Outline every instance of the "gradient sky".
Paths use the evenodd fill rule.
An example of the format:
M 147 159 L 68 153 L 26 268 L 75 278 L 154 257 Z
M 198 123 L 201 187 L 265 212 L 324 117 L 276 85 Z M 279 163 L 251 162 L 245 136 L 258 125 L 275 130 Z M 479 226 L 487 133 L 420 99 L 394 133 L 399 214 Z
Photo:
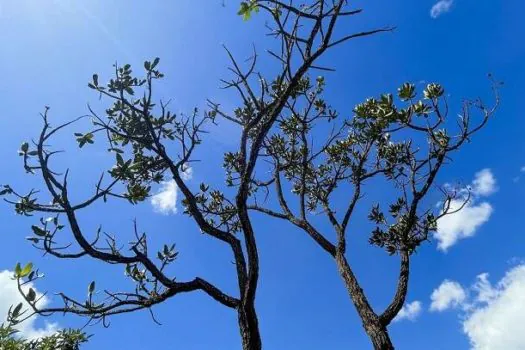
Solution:
M 413 307 L 406 310 L 407 318 L 390 325 L 391 336 L 399 349 L 525 349 L 525 335 L 511 326 L 525 322 L 525 301 L 525 275 L 521 259 L 525 256 L 525 237 L 523 231 L 525 177 L 521 179 L 525 146 L 523 112 L 525 89 L 525 25 L 522 19 L 525 5 L 521 0 L 459 0 L 389 1 L 356 1 L 366 12 L 338 27 L 338 35 L 389 24 L 398 27 L 394 32 L 351 42 L 332 51 L 324 60 L 338 71 L 327 75 L 327 100 L 344 115 L 349 115 L 354 105 L 367 97 L 394 90 L 406 80 L 422 86 L 433 80 L 444 84 L 456 112 L 462 97 L 490 97 L 487 72 L 504 81 L 501 106 L 495 119 L 462 150 L 439 176 L 438 183 L 488 181 L 491 190 L 475 199 L 470 217 L 458 217 L 448 230 L 463 230 L 471 222 L 471 237 L 459 240 L 445 252 L 438 249 L 436 240 L 423 246 L 414 259 L 408 301 Z M 238 1 L 228 0 L 178 1 L 69 0 L 0 0 L 0 95 L 3 101 L 0 116 L 0 181 L 27 190 L 38 183 L 38 178 L 25 176 L 16 152 L 22 142 L 36 136 L 41 125 L 38 115 L 47 104 L 55 124 L 86 113 L 87 102 L 103 111 L 104 103 L 86 86 L 94 71 L 107 78 L 115 61 L 142 67 L 143 60 L 161 57 L 160 67 L 167 75 L 158 89 L 159 97 L 171 98 L 174 111 L 188 111 L 212 98 L 230 108 L 238 102 L 234 93 L 219 90 L 219 79 L 227 75 L 227 57 L 221 45 L 225 44 L 239 57 L 248 57 L 254 42 L 261 53 L 268 42 L 261 14 L 246 24 L 236 14 Z M 261 275 L 257 304 L 265 349 L 367 349 L 371 347 L 331 260 L 305 236 L 286 225 L 258 218 L 256 223 L 261 259 Z M 94 326 L 86 329 L 95 335 L 85 349 L 146 349 L 217 350 L 241 349 L 235 312 L 218 304 L 200 292 L 175 297 L 154 310 L 162 326 L 155 325 L 147 312 L 114 317 L 109 328 Z M 190 220 L 181 213 L 166 215 L 155 212 L 149 202 L 131 208 L 124 203 L 98 204 L 80 217 L 87 228 L 95 230 L 99 223 L 126 241 L 132 229 L 133 217 L 155 242 L 176 243 L 181 255 L 174 271 L 181 280 L 200 275 L 235 294 L 235 277 L 227 248 L 202 236 Z M 92 278 L 100 288 L 130 288 L 121 268 L 110 267 L 89 260 L 63 261 L 41 256 L 25 239 L 34 220 L 16 216 L 7 205 L 0 205 L 0 219 L 3 223 L 0 270 L 12 270 L 17 261 L 33 261 L 47 276 L 35 286 L 41 291 L 65 291 L 82 299 Z M 375 307 L 384 307 L 394 292 L 397 259 L 369 246 L 358 222 L 350 236 L 349 259 Z M 221 123 L 202 146 L 201 153 L 205 161 L 194 168 L 192 182 L 221 182 L 221 154 L 236 146 L 233 127 Z M 91 192 L 99 172 L 112 160 L 96 148 L 80 152 L 75 148 L 61 159 L 72 168 L 72 185 L 79 198 Z M 43 328 L 46 322 L 57 322 L 59 327 L 82 326 L 84 319 L 58 316 L 48 320 L 38 319 L 30 327 Z M 64 147 L 74 145 L 73 131 L 60 137 L 54 145 Z M 6 286 L 0 296 L 0 312 L 10 300 Z M 263 69 L 270 69 L 275 62 L 264 56 Z M 490 214 L 474 210 L 483 203 L 490 207 Z M 492 312 L 500 316 L 495 322 Z

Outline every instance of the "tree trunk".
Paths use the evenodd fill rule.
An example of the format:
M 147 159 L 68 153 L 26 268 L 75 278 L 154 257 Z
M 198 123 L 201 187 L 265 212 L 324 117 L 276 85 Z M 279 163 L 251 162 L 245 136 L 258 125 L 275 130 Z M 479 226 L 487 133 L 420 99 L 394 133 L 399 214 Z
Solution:
M 391 341 L 386 327 L 381 324 L 379 317 L 373 310 L 348 263 L 345 257 L 340 254 L 336 254 L 336 261 L 339 272 L 344 282 L 350 297 L 362 321 L 363 326 L 373 345 L 375 350 L 392 350 L 394 347 Z
M 388 332 L 386 328 L 377 323 L 378 324 L 365 326 L 365 329 L 373 345 L 375 350 L 393 350 L 394 348 L 389 336 Z
M 243 350 L 262 350 L 262 344 L 259 329 L 258 321 L 254 305 L 240 305 L 238 311 L 238 317 L 239 327 L 241 335 L 242 341 L 242 346 Z

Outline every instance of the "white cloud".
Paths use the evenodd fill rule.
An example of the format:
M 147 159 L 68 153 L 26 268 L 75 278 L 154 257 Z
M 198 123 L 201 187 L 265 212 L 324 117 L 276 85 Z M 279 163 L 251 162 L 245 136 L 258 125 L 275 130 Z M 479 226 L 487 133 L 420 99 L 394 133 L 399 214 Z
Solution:
M 525 332 L 523 332 L 523 324 L 525 324 L 525 265 L 519 265 L 508 271 L 503 279 L 494 286 L 488 281 L 488 274 L 479 275 L 478 280 L 474 287 L 478 293 L 463 323 L 463 330 L 470 340 L 472 348 L 478 350 L 501 349 L 525 349 Z
M 0 274 L 0 323 L 5 322 L 10 306 L 19 304 L 21 302 L 25 303 L 24 299 L 20 295 L 17 286 L 16 281 L 12 280 L 13 272 L 7 271 L 2 271 Z M 59 329 L 56 323 L 46 323 L 44 328 L 37 328 L 35 324 L 36 317 L 32 317 L 22 323 L 15 326 L 16 329 L 20 331 L 20 335 L 28 339 L 35 339 L 55 333 Z M 34 288 L 37 293 L 37 298 L 42 298 L 38 304 L 40 307 L 44 307 L 49 304 L 49 299 L 41 296 L 43 294 L 37 292 L 33 285 L 30 283 L 24 286 L 23 290 L 26 291 L 30 288 Z
M 483 273 L 477 276 L 477 281 L 473 284 L 472 288 L 477 295 L 475 300 L 478 302 L 488 302 L 493 299 L 496 295 L 496 291 L 492 286 L 488 279 L 488 273 Z
M 458 240 L 474 236 L 479 227 L 488 221 L 493 212 L 493 208 L 491 204 L 487 202 L 476 203 L 480 197 L 489 195 L 493 193 L 497 190 L 495 177 L 489 169 L 484 169 L 475 174 L 475 177 L 470 186 L 471 198 L 467 197 L 468 192 L 465 188 L 459 192 L 464 194 L 451 200 L 449 204 L 449 211 L 451 214 L 446 215 L 438 220 L 438 228 L 434 236 L 438 243 L 438 250 L 446 251 L 458 241 Z
M 406 319 L 411 321 L 415 321 L 416 319 L 420 314 L 422 310 L 422 305 L 420 301 L 414 301 L 414 302 L 406 304 L 405 304 L 396 317 L 395 316 L 394 322 L 400 321 Z
M 463 328 L 463 332 L 468 336 L 472 350 L 490 350 L 525 349 L 525 333 L 522 328 L 525 323 L 525 265 L 523 263 L 510 269 L 496 285 L 492 285 L 488 278 L 488 274 L 484 273 L 477 276 L 476 282 L 470 287 L 471 297 L 467 297 L 464 289 L 458 284 L 453 288 L 457 290 L 456 306 L 461 306 L 460 318 Z
M 519 171 L 520 173 L 520 175 L 515 176 L 515 177 L 511 180 L 515 183 L 519 182 L 521 178 L 521 174 L 523 173 L 525 173 L 525 166 L 521 166 Z
M 459 240 L 473 236 L 481 225 L 488 221 L 493 211 L 492 207 L 489 203 L 485 202 L 476 205 L 473 201 L 469 201 L 460 211 L 445 216 L 438 220 L 438 229 L 434 236 L 438 241 L 438 250 L 446 251 Z M 464 202 L 463 200 L 451 200 L 450 207 L 451 212 L 460 209 Z
M 453 0 L 439 0 L 438 2 L 433 5 L 430 11 L 430 16 L 435 19 L 441 15 L 450 11 L 454 2 Z
M 178 188 L 174 180 L 169 180 L 171 181 L 162 182 L 158 193 L 151 197 L 151 203 L 155 211 L 166 215 L 171 213 L 176 214 L 177 212 L 177 206 Z
M 444 280 L 440 286 L 432 292 L 431 297 L 431 302 L 430 311 L 443 311 L 448 309 L 457 307 L 463 304 L 467 296 L 466 292 L 460 284 L 454 281 Z
M 472 184 L 472 190 L 473 194 L 480 196 L 487 196 L 493 193 L 497 190 L 495 178 L 490 169 L 484 169 L 475 174 L 475 178 Z
M 171 179 L 173 180 L 162 182 L 161 187 L 157 193 L 151 197 L 151 203 L 155 211 L 167 215 L 171 213 L 176 215 L 177 209 L 178 187 L 175 180 Z M 193 176 L 193 169 L 188 166 L 181 172 L 181 178 L 184 180 L 191 180 Z

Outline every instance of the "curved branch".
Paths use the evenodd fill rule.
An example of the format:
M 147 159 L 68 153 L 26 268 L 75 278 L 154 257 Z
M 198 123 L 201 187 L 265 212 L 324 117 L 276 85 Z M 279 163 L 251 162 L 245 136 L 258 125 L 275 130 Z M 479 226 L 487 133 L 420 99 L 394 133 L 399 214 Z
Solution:
M 398 279 L 398 283 L 395 295 L 391 303 L 379 317 L 380 321 L 383 326 L 388 326 L 397 315 L 402 308 L 405 302 L 408 289 L 408 285 L 410 269 L 410 258 L 409 254 L 405 251 L 400 251 L 400 267 Z

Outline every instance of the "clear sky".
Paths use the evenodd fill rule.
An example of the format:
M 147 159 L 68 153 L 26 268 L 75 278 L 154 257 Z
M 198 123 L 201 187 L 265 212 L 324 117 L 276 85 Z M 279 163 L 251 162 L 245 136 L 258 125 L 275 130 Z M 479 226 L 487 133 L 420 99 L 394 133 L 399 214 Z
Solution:
M 366 12 L 338 27 L 338 34 L 385 25 L 397 26 L 395 32 L 351 42 L 331 52 L 325 60 L 338 71 L 327 75 L 327 99 L 341 114 L 350 116 L 354 105 L 367 97 L 394 90 L 406 80 L 421 85 L 434 80 L 444 85 L 457 113 L 461 97 L 489 97 L 488 72 L 505 81 L 501 107 L 495 119 L 466 146 L 440 175 L 439 184 L 460 180 L 479 189 L 467 211 L 440 226 L 440 238 L 424 245 L 414 258 L 405 317 L 390 326 L 391 337 L 399 349 L 525 349 L 525 335 L 518 325 L 525 323 L 525 238 L 523 231 L 525 178 L 523 102 L 525 91 L 525 26 L 523 19 L 525 4 L 520 0 L 461 0 L 383 1 L 356 1 Z M 95 71 L 107 78 L 115 61 L 142 67 L 142 61 L 158 56 L 166 76 L 159 90 L 159 97 L 170 97 L 174 111 L 188 111 L 212 98 L 230 108 L 237 104 L 236 95 L 219 89 L 219 78 L 227 76 L 227 57 L 221 46 L 224 42 L 238 57 L 248 57 L 253 43 L 262 51 L 267 43 L 263 21 L 257 17 L 245 24 L 236 14 L 238 1 L 227 0 L 177 1 L 71 0 L 0 0 L 0 94 L 2 101 L 0 116 L 0 181 L 28 190 L 39 181 L 24 174 L 17 151 L 21 142 L 36 136 L 40 126 L 39 112 L 48 104 L 52 120 L 58 123 L 86 113 L 88 101 L 101 111 L 104 106 L 86 85 Z M 275 221 L 255 219 L 261 255 L 261 275 L 257 306 L 265 349 L 369 349 L 369 342 L 338 275 L 334 263 L 303 234 Z M 152 349 L 217 350 L 241 349 L 235 312 L 218 304 L 199 292 L 176 297 L 154 309 L 161 326 L 154 324 L 147 312 L 114 317 L 108 329 L 96 325 L 86 330 L 95 335 L 85 349 Z M 95 230 L 99 223 L 127 241 L 134 217 L 155 242 L 175 242 L 181 254 L 175 270 L 182 280 L 200 275 L 235 293 L 234 272 L 226 248 L 203 237 L 193 223 L 180 212 L 158 213 L 149 201 L 133 208 L 121 203 L 98 205 L 82 215 L 83 224 Z M 47 274 L 37 285 L 38 291 L 66 291 L 83 299 L 89 282 L 95 278 L 99 288 L 130 288 L 120 269 L 87 260 L 61 261 L 48 257 L 42 258 L 25 240 L 33 220 L 16 216 L 7 205 L 0 205 L 0 219 L 3 224 L 0 270 L 12 270 L 17 261 L 32 261 Z M 397 259 L 367 245 L 367 233 L 359 230 L 359 222 L 350 237 L 349 259 L 375 307 L 384 307 L 394 292 Z M 221 153 L 236 146 L 233 128 L 221 123 L 202 146 L 203 162 L 194 168 L 192 181 L 220 181 Z M 72 169 L 73 186 L 79 197 L 90 193 L 98 173 L 109 161 L 103 152 L 74 150 L 62 158 Z M 29 333 L 47 327 L 81 326 L 85 320 L 59 316 L 48 320 L 38 319 L 24 329 Z M 7 274 L 0 274 L 0 312 L 14 301 Z M 64 135 L 55 146 L 74 146 L 72 135 Z M 270 59 L 262 67 L 272 68 Z

